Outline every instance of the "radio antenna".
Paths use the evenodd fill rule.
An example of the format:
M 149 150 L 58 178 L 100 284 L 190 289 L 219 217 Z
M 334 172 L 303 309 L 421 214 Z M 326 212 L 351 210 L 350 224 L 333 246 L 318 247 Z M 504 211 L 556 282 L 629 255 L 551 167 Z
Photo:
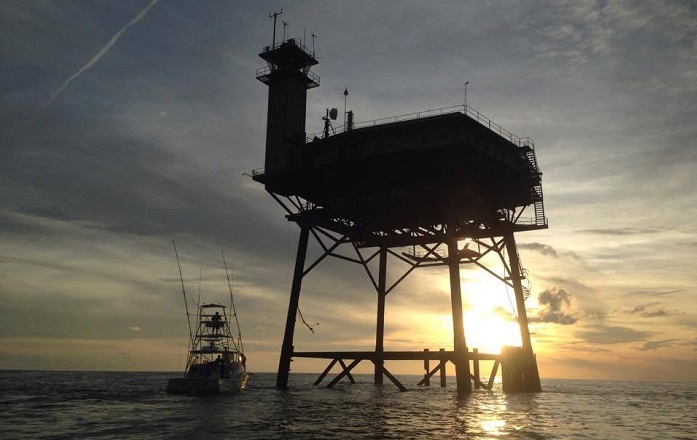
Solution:
M 281 20 L 283 25 L 283 40 L 281 41 L 285 41 L 286 39 L 286 28 L 288 27 L 289 23 L 285 22 L 286 21 Z
M 276 30 L 277 16 L 282 14 L 283 12 L 283 8 L 281 8 L 280 12 L 270 12 L 269 15 L 269 19 L 273 18 L 273 30 L 272 49 L 275 45 Z
M 173 244 L 177 263 L 179 271 L 183 297 L 184 298 L 185 310 L 187 317 L 187 321 L 189 332 L 189 346 L 192 347 L 193 345 L 193 335 L 188 307 L 183 278 L 181 267 L 175 242 L 173 239 Z

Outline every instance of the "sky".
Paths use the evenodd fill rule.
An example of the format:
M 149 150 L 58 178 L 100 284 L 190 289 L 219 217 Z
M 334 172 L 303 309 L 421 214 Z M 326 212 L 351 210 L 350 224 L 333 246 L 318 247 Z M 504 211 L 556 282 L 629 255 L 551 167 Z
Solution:
M 172 241 L 177 243 L 188 298 L 227 303 L 229 296 L 220 250 L 228 262 L 250 370 L 274 372 L 277 368 L 299 231 L 270 196 L 247 175 L 264 164 L 267 87 L 255 79 L 255 71 L 266 64 L 257 56 L 273 37 L 269 12 L 282 10 L 286 37 L 301 38 L 316 50 L 321 86 L 308 92 L 307 132 L 320 132 L 325 108 L 343 108 L 345 87 L 356 122 L 463 104 L 463 81 L 468 81 L 466 103 L 514 134 L 533 137 L 543 182 L 548 229 L 521 233 L 515 237 L 532 287 L 527 305 L 534 348 L 542 378 L 669 380 L 697 380 L 697 172 L 697 4 L 690 1 L 300 1 L 218 0 L 30 1 L 8 0 L 0 4 L 0 369 L 24 369 L 180 371 L 184 366 L 188 334 L 181 286 Z M 297 322 L 296 350 L 373 350 L 375 342 L 376 294 L 362 268 L 337 259 L 324 262 L 304 279 L 299 308 L 315 333 Z M 385 350 L 452 349 L 452 329 L 447 268 L 419 269 L 387 296 Z M 463 265 L 462 284 L 467 344 L 489 352 L 515 340 L 510 291 L 482 271 Z M 420 362 L 387 362 L 391 372 L 422 374 Z M 293 372 L 320 372 L 325 362 L 296 359 Z M 390 266 L 389 276 L 395 279 L 403 268 Z M 371 372 L 371 365 L 360 365 L 358 371 Z

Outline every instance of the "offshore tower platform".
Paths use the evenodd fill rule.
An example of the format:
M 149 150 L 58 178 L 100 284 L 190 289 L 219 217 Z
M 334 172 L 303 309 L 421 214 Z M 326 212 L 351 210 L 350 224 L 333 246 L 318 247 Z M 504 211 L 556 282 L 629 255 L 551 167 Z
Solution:
M 287 389 L 291 361 L 293 357 L 320 358 L 332 360 L 314 384 L 319 384 L 338 362 L 342 371 L 328 384 L 329 388 L 345 377 L 352 381 L 351 370 L 363 360 L 374 363 L 374 383 L 381 384 L 385 376 L 403 391 L 405 387 L 385 368 L 385 360 L 423 360 L 426 373 L 420 384 L 427 384 L 436 371 L 441 373 L 441 386 L 445 386 L 445 364 L 454 363 L 458 392 L 468 392 L 475 388 L 491 388 L 500 364 L 504 391 L 541 391 L 540 381 L 529 333 L 525 302 L 529 292 L 523 285 L 526 276 L 518 255 L 514 233 L 547 228 L 539 169 L 531 139 L 514 136 L 465 105 L 381 124 L 349 124 L 334 134 L 307 138 L 305 130 L 307 90 L 319 86 L 319 77 L 309 69 L 318 63 L 314 53 L 296 39 L 274 41 L 258 55 L 268 64 L 256 72 L 257 79 L 269 87 L 265 165 L 251 176 L 285 209 L 287 219 L 299 225 L 300 234 L 276 384 L 277 389 Z M 303 277 L 329 255 L 363 266 L 378 295 L 375 351 L 301 352 L 294 349 L 293 338 Z M 445 265 L 449 270 L 454 344 L 452 351 L 384 351 L 385 296 L 415 268 Z M 522 347 L 505 347 L 501 354 L 486 354 L 468 348 L 464 332 L 460 271 L 460 264 L 475 264 L 514 290 Z M 387 260 L 399 260 L 409 268 L 392 285 L 387 284 Z M 318 259 L 307 266 L 306 252 L 311 235 L 324 251 Z M 483 256 L 498 255 L 503 267 L 503 276 L 482 263 Z M 480 381 L 479 361 L 494 361 L 489 383 Z M 353 248 L 355 258 L 338 253 L 339 246 Z M 430 370 L 429 361 L 439 362 Z M 466 240 L 464 248 L 457 244 Z

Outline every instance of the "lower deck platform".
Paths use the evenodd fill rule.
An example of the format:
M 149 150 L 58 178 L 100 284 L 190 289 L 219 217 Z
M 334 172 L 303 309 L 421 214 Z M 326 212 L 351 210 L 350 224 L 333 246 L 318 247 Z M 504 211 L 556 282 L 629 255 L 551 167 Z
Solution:
M 456 351 L 441 349 L 434 351 L 426 349 L 422 351 L 386 351 L 382 352 L 368 351 L 342 351 L 294 352 L 293 357 L 302 358 L 331 359 L 329 364 L 314 383 L 315 386 L 319 385 L 337 364 L 341 367 L 341 371 L 328 383 L 327 388 L 331 388 L 345 378 L 355 383 L 350 371 L 363 361 L 369 361 L 376 366 L 375 383 L 382 383 L 382 374 L 402 391 L 407 391 L 406 387 L 384 367 L 384 361 L 412 360 L 422 360 L 424 364 L 424 377 L 417 385 L 429 386 L 431 377 L 439 372 L 441 388 L 446 386 L 446 365 L 449 361 L 455 366 L 457 355 Z M 477 349 L 464 352 L 464 358 L 472 364 L 470 379 L 472 380 L 475 389 L 492 389 L 498 368 L 501 364 L 501 354 L 495 354 L 479 353 Z M 494 361 L 493 367 L 487 383 L 481 382 L 479 361 Z M 436 366 L 431 369 L 430 361 L 437 361 Z M 345 361 L 351 361 L 348 365 Z

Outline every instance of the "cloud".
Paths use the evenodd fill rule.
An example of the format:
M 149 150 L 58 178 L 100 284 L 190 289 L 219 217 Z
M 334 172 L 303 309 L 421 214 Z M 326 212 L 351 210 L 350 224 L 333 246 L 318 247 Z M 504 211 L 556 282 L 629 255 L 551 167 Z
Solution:
M 683 290 L 638 290 L 636 291 L 632 291 L 627 294 L 627 296 L 660 296 L 671 295 L 683 292 Z
M 556 258 L 560 257 L 559 256 L 558 252 L 551 246 L 544 244 L 534 242 L 536 243 L 527 243 L 517 245 L 521 249 L 533 250 L 542 254 L 542 255 L 549 256 Z
M 556 258 L 562 258 L 567 257 L 576 260 L 580 260 L 579 256 L 573 252 L 569 251 L 563 252 L 559 252 L 553 247 L 549 245 L 536 242 L 531 243 L 523 243 L 518 245 L 518 248 L 537 252 L 545 256 Z
M 130 328 L 129 326 L 129 331 L 134 332 L 141 332 L 141 328 L 138 326 L 131 326 Z
M 665 339 L 667 340 L 651 341 L 646 342 L 639 348 L 636 350 L 643 351 L 654 351 L 666 347 L 671 347 L 675 345 L 676 339 Z
M 640 316 L 649 318 L 666 316 L 670 314 L 664 310 L 666 309 L 655 307 L 661 303 L 648 303 L 644 304 L 638 305 L 631 309 L 624 311 L 625 314 L 632 315 L 638 314 Z
M 605 229 L 591 229 L 579 230 L 575 232 L 580 233 L 602 235 L 619 236 L 638 235 L 653 234 L 661 231 L 657 229 L 647 228 L 642 229 L 638 228 L 609 228 Z
M 546 290 L 538 295 L 538 301 L 541 308 L 530 319 L 531 322 L 542 322 L 559 324 L 564 325 L 570 325 L 576 323 L 578 319 L 572 315 L 562 310 L 570 308 L 571 304 L 571 296 L 566 290 L 553 288 Z
M 650 337 L 653 333 L 646 331 L 641 331 L 622 326 L 605 326 L 601 325 L 595 327 L 590 330 L 580 330 L 576 332 L 576 336 L 588 343 L 592 344 L 611 345 L 642 341 Z
M 59 89 L 56 90 L 44 104 L 44 107 L 48 107 L 55 99 L 70 83 L 84 72 L 95 65 L 111 48 L 118 40 L 123 33 L 130 27 L 139 21 L 145 16 L 149 9 L 155 5 L 160 0 L 152 0 L 147 6 L 140 11 L 137 15 L 115 34 L 112 37 L 103 48 L 99 51 L 84 65 L 75 73 L 66 80 Z
M 691 347 L 692 352 L 693 351 L 697 351 L 697 338 L 695 338 L 695 339 L 689 342 L 684 344 L 686 346 Z

